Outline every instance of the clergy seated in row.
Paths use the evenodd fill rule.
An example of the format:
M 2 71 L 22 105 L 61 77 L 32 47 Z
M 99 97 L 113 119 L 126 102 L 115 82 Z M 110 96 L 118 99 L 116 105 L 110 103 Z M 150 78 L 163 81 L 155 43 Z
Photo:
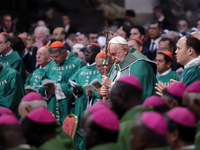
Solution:
M 74 144 L 71 138 L 68 134 L 63 132 L 62 130 L 58 130 L 58 126 L 59 126 L 56 121 L 56 119 L 48 109 L 43 107 L 42 107 L 32 110 L 22 122 L 22 127 L 23 133 L 26 139 L 28 144 L 31 146 L 37 147 L 37 148 L 45 150 L 54 150 L 58 148 L 59 149 L 68 149 L 73 150 L 74 148 Z
M 72 75 L 74 75 L 76 71 L 80 69 L 84 65 L 81 59 L 80 59 L 73 53 L 71 53 L 64 48 L 64 44 L 60 41 L 56 41 L 51 44 L 49 49 L 50 55 L 50 57 L 52 60 L 48 65 L 45 70 L 45 79 L 47 79 L 55 81 L 57 83 L 48 85 L 42 95 L 45 95 L 45 99 L 47 99 L 48 104 L 48 108 L 55 116 L 58 122 L 62 123 L 65 118 L 70 112 L 70 107 L 71 103 L 70 100 L 71 98 L 68 93 L 68 82 Z
M 100 74 L 98 70 L 96 65 L 95 60 L 96 55 L 100 52 L 100 47 L 98 44 L 94 43 L 90 43 L 90 44 L 86 46 L 86 48 L 84 52 L 86 61 L 87 61 L 87 65 L 78 70 L 70 79 L 76 83 L 78 84 L 73 87 L 71 86 L 70 94 L 74 97 L 75 101 L 76 102 L 72 103 L 71 113 L 75 114 L 78 118 L 80 123 L 80 119 L 85 109 L 90 107 L 90 106 L 96 102 L 98 97 L 97 92 L 93 92 L 87 91 L 87 95 L 86 93 L 86 89 L 83 86 L 90 83 L 92 81 L 98 77 L 102 77 L 96 75 Z M 83 137 L 79 130 L 79 124 L 75 135 L 75 139 L 74 139 L 76 146 L 77 149 L 83 149 Z
M 199 69 L 200 61 L 200 51 L 199 46 L 200 48 L 200 42 L 197 38 L 192 35 L 187 35 L 182 37 L 178 40 L 177 47 L 177 48 L 175 52 L 176 53 L 177 63 L 184 65 L 184 69 L 179 79 L 179 82 L 182 82 L 186 84 L 187 86 L 200 79 L 200 75 L 199 77 L 200 71 L 200 67 Z M 158 91 L 156 93 L 161 96 L 162 96 L 162 90 L 167 87 L 167 85 L 161 82 L 157 82 L 159 83 L 156 83 L 156 87 L 154 88 Z M 172 82 L 176 82 L 173 80 L 169 81 Z
M 1 45 L 0 56 L 0 62 L 6 66 L 8 66 L 18 71 L 22 79 L 22 83 L 24 84 L 26 79 L 26 74 L 25 67 L 23 61 L 17 52 L 12 49 L 11 46 L 11 39 L 9 35 L 10 34 L 8 34 L 4 32 L 0 34 L 0 41 Z
M 181 107 L 183 106 L 182 98 L 186 88 L 187 88 L 187 85 L 181 82 L 176 82 L 172 84 L 171 84 L 162 91 L 162 97 L 167 103 L 170 109 L 174 108 L 178 106 L 182 106 Z
M 17 118 L 19 118 L 18 111 L 18 106 L 20 102 L 20 101 L 24 95 L 24 88 L 22 79 L 18 72 L 16 70 L 9 67 L 0 63 L 0 107 L 5 107 L 9 108 L 13 111 Z
M 106 106 L 102 106 L 101 110 L 94 111 L 90 111 L 90 115 L 86 117 L 83 118 L 81 124 L 81 132 L 83 133 L 85 140 L 85 149 L 88 150 L 103 150 L 101 149 L 108 150 L 123 149 L 120 144 L 116 143 L 117 141 L 118 132 L 120 127 L 119 124 L 119 120 L 117 115 L 108 108 Z
M 111 69 L 109 74 L 109 78 L 105 76 L 103 76 L 102 81 L 102 88 L 107 89 L 107 93 L 102 93 L 100 94 L 109 96 L 106 94 L 110 91 L 109 90 L 115 81 L 121 76 L 126 74 L 130 75 L 134 75 L 139 79 L 144 91 L 143 94 L 142 99 L 143 101 L 150 96 L 155 94 L 155 90 L 154 88 L 157 81 L 156 76 L 156 64 L 150 60 L 137 50 L 133 47 L 129 47 L 127 41 L 123 38 L 119 36 L 118 36 L 113 38 L 109 41 L 108 48 L 109 54 L 110 54 L 113 61 L 115 62 Z
M 199 148 L 195 147 L 194 142 L 196 131 L 196 120 L 194 114 L 187 108 L 181 107 L 177 107 L 172 109 L 166 113 L 166 117 L 168 124 L 168 130 L 167 143 L 172 149 L 185 150 L 185 149 L 198 150 L 198 149 Z
M 111 110 L 115 112 L 118 116 L 120 120 L 120 129 L 118 137 L 118 143 L 122 144 L 124 150 L 131 150 L 130 137 L 131 128 L 133 120 L 133 116 L 139 112 L 150 111 L 148 110 L 152 111 L 154 107 L 143 107 L 141 106 L 142 102 L 142 86 L 138 78 L 133 75 L 123 75 L 114 83 L 111 89 L 110 94 L 110 100 L 112 104 L 111 106 Z
M 199 110 L 200 106 L 199 103 L 200 105 L 200 80 L 199 80 L 195 82 L 186 88 L 184 93 L 183 96 L 183 105 L 187 107 L 194 115 L 196 120 L 197 126 L 196 128 L 195 143 L 196 148 L 200 149 L 200 114 Z
M 42 84 L 42 80 L 44 79 L 45 75 L 45 73 L 47 66 L 51 60 L 50 58 L 50 54 L 48 50 L 50 48 L 47 46 L 43 46 L 37 50 L 36 59 L 37 63 L 39 66 L 39 68 L 35 70 L 30 74 L 26 80 L 25 87 L 29 85 L 30 86 L 34 88 L 38 91 L 42 90 L 43 89 L 39 86 Z
M 156 76 L 157 80 L 167 85 L 171 84 L 170 83 L 170 79 L 173 79 L 178 81 L 179 79 L 178 74 L 177 76 L 176 72 L 171 70 L 171 66 L 173 59 L 171 52 L 167 51 L 162 51 L 157 54 L 155 62 L 156 62 L 157 68 L 157 74 Z
M 80 130 L 82 134 L 82 127 L 84 126 L 85 122 L 89 117 L 89 115 L 90 117 L 92 113 L 102 110 L 110 110 L 110 107 L 107 102 L 105 102 L 101 100 L 99 101 L 98 101 L 91 106 L 90 108 L 86 109 L 85 110 L 83 113 L 82 118 L 81 116 Z M 85 149 L 85 140 L 81 141 L 83 142 L 83 146 Z
M 158 148 L 163 150 L 167 150 L 169 148 L 165 148 L 167 143 L 167 139 L 168 127 L 167 123 L 163 115 L 157 112 L 151 111 L 147 112 L 145 112 L 141 114 L 137 114 L 134 118 L 134 120 L 132 124 L 131 131 L 130 141 L 131 145 L 131 150 L 145 150 L 151 148 L 153 149 Z

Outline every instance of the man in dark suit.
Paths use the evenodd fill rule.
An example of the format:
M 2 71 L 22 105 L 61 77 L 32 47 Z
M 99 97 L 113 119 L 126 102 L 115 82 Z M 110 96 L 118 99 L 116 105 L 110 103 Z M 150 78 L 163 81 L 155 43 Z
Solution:
M 144 46 L 146 46 L 149 50 L 150 51 L 146 51 L 145 53 L 142 53 L 147 56 L 149 59 L 154 60 L 155 60 L 158 47 L 159 47 L 159 42 L 161 39 L 162 38 L 161 35 L 163 31 L 162 23 L 156 20 L 154 21 L 150 24 L 149 28 L 148 32 L 149 31 L 150 40 L 149 40 L 145 42 L 144 41 Z
M 76 33 L 76 30 L 72 28 L 70 23 L 71 21 L 68 15 L 62 15 L 62 21 L 63 25 L 66 35 L 67 36 L 72 33 Z
M 132 27 L 130 31 L 130 39 L 134 38 L 132 37 L 139 38 L 142 42 L 143 43 L 144 42 L 145 32 L 145 31 L 144 27 L 143 27 L 139 25 L 136 25 L 132 26 Z M 154 58 L 153 57 L 153 55 L 150 51 L 149 53 L 149 48 L 148 47 L 143 45 L 142 48 L 142 53 L 150 59 Z
M 167 20 L 163 13 L 163 10 L 161 6 L 159 5 L 157 6 L 155 6 L 153 10 L 153 14 L 155 19 L 161 22 L 162 22 L 163 26 L 163 29 L 172 29 L 172 28 L 169 21 Z
M 158 48 L 157 52 L 166 51 L 168 51 L 172 53 L 173 59 L 171 67 L 172 71 L 175 71 L 181 67 L 183 67 L 183 66 L 177 63 L 175 51 L 176 49 L 176 45 L 173 40 L 172 40 L 168 38 L 162 38 L 159 43 L 159 50 Z
M 0 32 L 5 32 L 10 33 L 14 32 L 13 28 L 12 27 L 12 18 L 10 14 L 4 14 L 2 17 L 1 23 Z
M 53 30 L 53 34 L 52 38 L 55 40 L 60 41 L 65 45 L 65 49 L 71 51 L 71 47 L 67 44 L 65 39 L 66 37 L 66 33 L 63 27 L 57 27 Z

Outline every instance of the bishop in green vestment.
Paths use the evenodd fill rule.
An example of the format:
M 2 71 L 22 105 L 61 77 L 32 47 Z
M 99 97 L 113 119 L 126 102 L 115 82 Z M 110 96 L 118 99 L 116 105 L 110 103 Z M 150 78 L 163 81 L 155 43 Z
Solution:
M 179 80 L 179 78 L 175 71 L 170 71 L 169 69 L 168 74 L 166 71 L 165 73 L 167 74 L 158 74 L 156 75 L 157 81 L 163 82 L 164 84 L 169 85 L 170 83 L 170 79 L 173 79 L 177 81 Z
M 156 64 L 150 60 L 142 54 L 139 51 L 132 47 L 129 48 L 125 39 L 119 36 L 116 37 L 112 38 L 109 42 L 108 49 L 112 59 L 115 63 L 111 69 L 110 72 L 110 77 L 108 78 L 105 76 L 103 76 L 102 82 L 104 86 L 103 85 L 102 90 L 105 86 L 107 89 L 111 88 L 112 84 L 112 82 L 117 80 L 121 76 L 125 74 L 131 75 L 135 75 L 140 81 L 142 85 L 143 89 L 143 97 L 142 99 L 143 101 L 150 96 L 155 94 L 155 90 L 154 88 L 157 81 L 156 76 Z M 102 93 L 103 96 L 107 93 Z
M 182 73 L 179 81 L 184 83 L 188 85 L 189 85 L 195 81 L 200 80 L 200 56 L 194 59 L 184 66 L 184 69 Z
M 24 65 L 23 61 L 19 55 L 15 50 L 14 52 L 12 48 L 11 47 L 11 38 L 6 34 L 2 34 L 1 32 L 0 37 L 0 41 L 1 45 L 0 52 L 1 56 L 0 54 L 0 62 L 5 65 L 8 66 L 12 67 L 12 68 L 17 70 L 21 76 L 22 78 L 23 83 L 25 83 L 26 77 L 25 65 Z
M 70 77 L 79 69 L 84 65 L 82 61 L 82 60 L 77 57 L 74 56 L 74 54 L 69 52 L 64 49 L 64 45 L 62 42 L 56 41 L 50 45 L 50 46 L 49 50 L 51 59 L 53 60 L 48 65 L 46 69 L 46 78 L 52 80 L 53 80 L 57 82 L 52 86 L 46 88 L 46 97 L 48 100 L 48 108 L 55 116 L 58 122 L 62 123 L 65 118 L 70 112 L 70 102 L 71 104 L 70 98 L 68 92 L 68 84 L 67 84 Z
M 196 147 L 196 148 L 200 149 L 200 115 L 199 111 L 200 107 L 199 105 L 200 101 L 200 80 L 197 81 L 188 86 L 185 90 L 183 97 L 183 105 L 184 105 L 188 108 L 189 108 L 192 113 L 194 114 L 196 121 L 196 131 L 194 143 Z
M 200 78 L 199 73 L 200 75 L 200 48 L 199 50 L 200 45 L 200 41 L 192 35 L 186 35 L 182 37 L 181 37 L 178 42 L 177 45 L 177 50 L 175 51 L 177 60 L 177 63 L 184 65 L 184 69 L 180 77 L 179 82 L 182 82 L 188 85 L 192 84 L 193 82 L 199 80 Z M 162 95 L 161 93 L 162 91 L 166 86 L 162 85 L 164 83 L 158 83 L 156 87 L 157 91 L 158 90 L 157 94 Z M 193 44 L 190 44 L 191 43 Z
M 39 48 L 37 52 L 36 59 L 39 66 L 39 68 L 35 70 L 30 74 L 26 80 L 25 87 L 28 85 L 34 88 L 39 91 L 42 90 L 43 90 L 45 89 L 41 87 L 41 84 L 44 79 L 45 75 L 45 70 L 47 66 L 51 60 L 50 58 L 50 54 L 48 50 L 49 47 L 45 46 L 44 46 L 40 48 Z M 43 93 L 41 92 L 40 92 L 41 94 Z
M 131 150 L 130 135 L 131 137 L 131 128 L 134 120 L 134 116 L 136 116 L 138 114 L 149 111 L 153 111 L 153 107 L 145 107 L 141 106 L 137 106 L 133 108 L 126 112 L 120 120 L 120 128 L 118 138 L 118 143 L 122 143 L 120 144 L 122 145 L 124 150 Z
M 59 125 L 56 130 L 57 134 L 57 136 L 41 145 L 38 149 L 41 150 L 53 150 L 57 149 L 62 150 L 75 150 L 74 142 L 73 141 L 69 135 L 64 131 L 62 129 Z
M 18 112 L 18 106 L 21 100 L 24 95 L 24 88 L 22 80 L 19 74 L 16 70 L 4 65 L 0 63 L 0 107 L 5 107 L 9 108 L 15 113 L 16 117 L 20 118 L 19 117 Z
M 172 56 L 171 52 L 167 51 L 162 51 L 157 54 L 155 62 L 156 62 L 157 68 L 157 74 L 156 76 L 157 80 L 167 85 L 171 84 L 170 83 L 170 79 L 173 79 L 178 81 L 179 79 L 178 74 L 177 76 L 176 72 L 171 70 L 171 65 L 173 60 L 173 56 Z
M 100 47 L 96 45 L 90 44 L 86 47 L 86 48 L 84 52 L 86 61 L 87 61 L 87 65 L 78 70 L 70 79 L 80 85 L 80 88 L 76 87 L 72 88 L 71 86 L 71 95 L 73 92 L 76 96 L 76 99 L 74 105 L 72 105 L 71 113 L 75 114 L 78 117 L 79 123 L 82 115 L 84 111 L 88 106 L 88 109 L 91 105 L 97 101 L 97 92 L 94 92 L 93 95 L 89 95 L 89 97 L 86 93 L 86 89 L 82 87 L 84 86 L 82 85 L 90 84 L 90 82 L 97 78 L 100 80 L 99 72 L 96 65 L 95 60 L 96 55 L 100 52 Z M 74 141 L 75 141 L 76 147 L 76 149 L 83 149 L 84 147 L 83 141 L 83 137 L 79 130 L 79 126 L 78 126 Z M 79 90 L 78 91 L 78 92 L 75 91 Z

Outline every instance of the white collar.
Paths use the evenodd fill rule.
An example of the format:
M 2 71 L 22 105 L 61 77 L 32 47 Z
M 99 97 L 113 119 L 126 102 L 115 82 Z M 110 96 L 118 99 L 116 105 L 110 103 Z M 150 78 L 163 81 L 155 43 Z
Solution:
M 160 37 L 156 39 L 155 40 L 151 39 L 151 43 L 153 43 L 153 41 L 156 45 L 157 50 L 158 48 L 158 46 L 160 41 L 162 37 Z
M 41 69 L 45 69 L 46 68 L 48 64 L 47 65 L 43 67 L 42 68 L 41 64 L 39 68 Z
M 182 149 L 194 149 L 195 147 L 195 145 L 188 145 L 186 146 L 180 148 Z
M 184 70 L 185 69 L 189 67 L 194 66 L 200 64 L 200 56 L 198 56 L 198 57 L 193 59 L 184 66 Z
M 87 63 L 87 66 L 91 66 L 96 65 L 96 62 L 95 62 L 91 64 Z
M 166 17 L 162 16 L 158 19 L 158 21 L 163 22 L 163 21 L 165 18 Z
M 21 144 L 16 147 L 29 149 L 31 148 L 30 145 L 26 144 Z
M 50 39 L 47 44 L 46 45 L 46 46 L 50 46 L 51 42 Z
M 168 70 L 162 73 L 161 74 L 157 73 L 158 76 L 163 76 L 171 72 L 172 71 L 170 67 Z
M 23 59 L 28 52 L 28 50 L 26 49 L 24 49 L 24 54 L 23 52 L 22 57 Z
M 67 34 L 70 27 L 70 24 L 67 24 L 65 27 L 65 31 Z
M 10 55 L 13 51 L 13 49 L 11 49 L 10 52 L 5 55 L 6 56 Z
M 66 58 L 66 61 L 69 57 L 70 53 L 68 50 L 66 51 L 68 54 Z

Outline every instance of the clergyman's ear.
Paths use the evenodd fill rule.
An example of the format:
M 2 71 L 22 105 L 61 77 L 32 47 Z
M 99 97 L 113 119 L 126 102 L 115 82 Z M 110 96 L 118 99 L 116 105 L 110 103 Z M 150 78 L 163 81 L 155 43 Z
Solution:
M 170 62 L 168 62 L 167 65 L 168 68 L 170 68 L 172 63 Z
M 188 53 L 190 56 L 196 51 L 191 47 L 189 47 L 188 49 Z
M 178 107 L 176 106 L 179 106 L 178 102 L 175 100 L 174 100 L 169 104 L 173 107 L 172 108 Z
M 129 54 L 128 53 L 128 49 L 125 47 L 122 48 L 122 49 L 125 55 Z
M 32 111 L 33 110 L 31 106 L 29 105 L 28 104 L 25 108 L 25 109 L 28 113 Z

